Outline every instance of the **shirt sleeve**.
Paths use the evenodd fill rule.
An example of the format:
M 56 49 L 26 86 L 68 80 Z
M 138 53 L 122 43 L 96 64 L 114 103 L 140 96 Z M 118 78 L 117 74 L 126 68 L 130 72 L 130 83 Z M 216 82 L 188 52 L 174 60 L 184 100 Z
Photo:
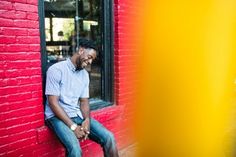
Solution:
M 84 88 L 81 93 L 80 98 L 89 98 L 89 77 L 87 72 L 85 76 L 86 83 Z
M 52 95 L 59 96 L 60 94 L 60 89 L 61 75 L 61 71 L 59 69 L 52 67 L 50 67 L 47 72 L 46 78 L 46 82 L 45 95 Z

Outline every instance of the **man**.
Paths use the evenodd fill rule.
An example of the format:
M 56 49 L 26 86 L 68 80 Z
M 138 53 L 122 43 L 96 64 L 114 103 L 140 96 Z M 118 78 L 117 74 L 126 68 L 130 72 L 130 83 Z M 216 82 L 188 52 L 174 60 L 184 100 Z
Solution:
M 90 117 L 89 99 L 89 77 L 88 73 L 84 68 L 92 63 L 92 62 L 96 57 L 96 48 L 92 41 L 85 39 L 80 39 L 79 46 L 77 50 L 70 59 L 55 64 L 50 67 L 47 72 L 46 87 L 45 92 L 47 99 L 45 109 L 45 113 L 46 121 L 50 128 L 52 128 L 55 133 L 65 148 L 67 157 L 81 157 L 82 155 L 81 149 L 79 144 L 79 140 L 84 140 L 88 138 L 96 142 L 102 146 L 105 157 L 118 157 L 118 153 L 116 145 L 113 134 L 109 131 L 97 121 Z

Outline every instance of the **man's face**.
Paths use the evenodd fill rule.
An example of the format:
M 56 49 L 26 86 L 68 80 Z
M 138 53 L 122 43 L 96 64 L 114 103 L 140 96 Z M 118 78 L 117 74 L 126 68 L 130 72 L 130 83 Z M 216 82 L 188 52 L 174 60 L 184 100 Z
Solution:
M 92 64 L 92 62 L 96 57 L 96 51 L 93 49 L 89 49 L 81 48 L 79 54 L 80 52 L 80 56 L 79 56 L 76 61 L 77 67 L 77 69 L 83 69 L 87 66 L 91 64 Z

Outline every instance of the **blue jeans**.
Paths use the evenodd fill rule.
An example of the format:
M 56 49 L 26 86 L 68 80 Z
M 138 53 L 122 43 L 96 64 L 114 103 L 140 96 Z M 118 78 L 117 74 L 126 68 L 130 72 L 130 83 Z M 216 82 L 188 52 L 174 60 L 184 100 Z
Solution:
M 59 139 L 66 149 L 66 156 L 69 157 L 81 157 L 82 155 L 81 147 L 80 146 L 79 141 L 72 130 L 63 122 L 56 117 L 51 117 L 53 118 L 50 118 L 46 121 L 49 126 L 55 133 Z M 118 157 L 118 153 L 115 140 L 113 134 L 109 131 L 101 124 L 97 121 L 95 119 L 91 118 L 90 123 L 90 131 L 89 138 L 102 146 L 104 154 L 104 157 Z M 83 122 L 83 118 L 82 120 L 79 116 L 77 117 L 71 118 L 73 121 L 79 125 Z

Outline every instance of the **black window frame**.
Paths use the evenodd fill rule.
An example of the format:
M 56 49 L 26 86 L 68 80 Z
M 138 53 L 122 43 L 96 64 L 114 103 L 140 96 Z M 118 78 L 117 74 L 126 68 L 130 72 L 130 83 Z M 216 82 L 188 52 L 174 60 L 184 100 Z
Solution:
M 101 82 L 101 99 L 93 101 L 90 101 L 90 106 L 91 110 L 93 110 L 106 107 L 107 106 L 113 105 L 114 101 L 114 24 L 114 20 L 113 22 L 114 16 L 114 1 L 112 0 L 104 0 L 101 2 L 102 8 L 102 41 L 103 43 L 101 53 L 101 77 L 102 75 Z M 42 69 L 43 85 L 43 94 L 44 96 L 45 88 L 47 64 L 46 41 L 45 32 L 45 24 L 44 20 L 45 16 L 44 9 L 44 0 L 39 0 L 38 2 L 39 10 L 38 8 L 39 16 L 39 21 L 41 48 L 41 65 Z M 45 101 L 45 96 L 44 98 L 44 103 Z

